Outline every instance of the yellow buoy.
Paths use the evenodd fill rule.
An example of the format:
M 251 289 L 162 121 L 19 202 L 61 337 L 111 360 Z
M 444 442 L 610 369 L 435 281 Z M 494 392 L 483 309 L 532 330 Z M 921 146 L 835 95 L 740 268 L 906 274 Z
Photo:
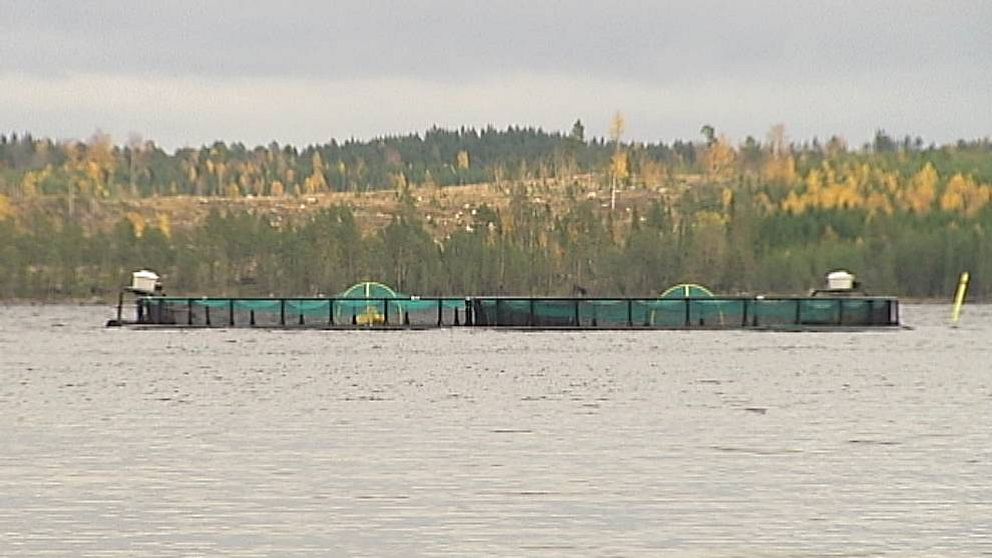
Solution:
M 961 310 L 965 298 L 969 277 L 969 273 L 964 271 L 961 275 L 955 298 L 952 314 L 952 323 L 956 325 L 959 320 Z

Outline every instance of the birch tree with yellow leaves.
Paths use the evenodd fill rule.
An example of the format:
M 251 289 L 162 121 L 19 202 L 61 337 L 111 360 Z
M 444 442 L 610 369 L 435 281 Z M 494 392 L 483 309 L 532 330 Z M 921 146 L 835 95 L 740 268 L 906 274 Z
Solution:
M 616 197 L 618 181 L 626 179 L 629 174 L 629 165 L 626 156 L 622 151 L 621 146 L 621 140 L 626 127 L 626 123 L 621 113 L 617 111 L 612 118 L 610 128 L 610 137 L 614 145 L 614 150 L 611 160 L 610 175 L 611 173 L 610 208 L 611 212 L 615 211 L 616 207 Z

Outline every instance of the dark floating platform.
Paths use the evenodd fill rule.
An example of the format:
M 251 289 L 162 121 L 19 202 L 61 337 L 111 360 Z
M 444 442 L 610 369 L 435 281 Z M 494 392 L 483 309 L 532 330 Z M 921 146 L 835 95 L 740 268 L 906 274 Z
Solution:
M 899 327 L 899 304 L 893 297 L 847 296 L 775 297 L 591 298 L 539 297 L 379 297 L 293 298 L 198 298 L 155 296 L 138 296 L 134 302 L 135 314 L 133 321 L 123 318 L 123 295 L 118 306 L 118 319 L 109 321 L 107 326 L 134 326 L 144 328 L 209 328 L 253 327 L 260 328 L 349 330 L 358 329 L 387 330 L 417 330 L 456 327 L 498 328 L 529 330 L 697 330 L 720 329 L 793 330 L 852 330 Z

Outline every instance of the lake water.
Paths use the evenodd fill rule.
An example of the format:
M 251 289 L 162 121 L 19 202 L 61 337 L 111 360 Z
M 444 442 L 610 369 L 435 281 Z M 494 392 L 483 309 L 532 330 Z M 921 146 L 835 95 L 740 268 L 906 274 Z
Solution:
M 0 556 L 480 556 L 864 556 L 972 556 L 992 553 L 992 306 L 967 306 L 959 329 L 947 327 L 949 306 L 903 306 L 903 321 L 914 329 L 858 333 L 680 332 L 530 333 L 459 329 L 421 332 L 298 332 L 253 330 L 141 331 L 102 328 L 110 308 L 62 306 L 0 308 Z

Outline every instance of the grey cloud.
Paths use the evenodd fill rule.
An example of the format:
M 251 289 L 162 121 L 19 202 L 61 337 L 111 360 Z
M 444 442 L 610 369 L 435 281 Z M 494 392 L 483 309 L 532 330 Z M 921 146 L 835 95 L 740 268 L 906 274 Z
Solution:
M 48 73 L 80 72 L 220 76 L 285 76 L 326 78 L 412 77 L 455 81 L 472 77 L 524 72 L 609 76 L 653 82 L 722 76 L 784 78 L 825 72 L 837 74 L 883 72 L 935 64 L 988 73 L 984 50 L 991 46 L 992 3 L 730 2 L 461 2 L 285 2 L 261 8 L 249 2 L 27 2 L 16 0 L 3 8 L 0 71 Z
M 420 130 L 433 124 L 531 124 L 562 129 L 578 116 L 590 123 L 590 133 L 605 133 L 607 116 L 618 108 L 629 114 L 631 136 L 643 140 L 695 136 L 704 121 L 737 137 L 761 133 L 773 122 L 786 121 L 797 138 L 843 133 L 857 144 L 879 127 L 943 141 L 988 134 L 992 126 L 992 65 L 986 61 L 992 42 L 992 2 L 827 1 L 679 2 L 454 1 L 364 2 L 285 1 L 265 7 L 233 0 L 146 2 L 4 0 L 0 7 L 0 126 L 60 136 L 83 136 L 100 126 L 120 137 L 132 129 L 171 145 L 221 140 L 305 142 Z

